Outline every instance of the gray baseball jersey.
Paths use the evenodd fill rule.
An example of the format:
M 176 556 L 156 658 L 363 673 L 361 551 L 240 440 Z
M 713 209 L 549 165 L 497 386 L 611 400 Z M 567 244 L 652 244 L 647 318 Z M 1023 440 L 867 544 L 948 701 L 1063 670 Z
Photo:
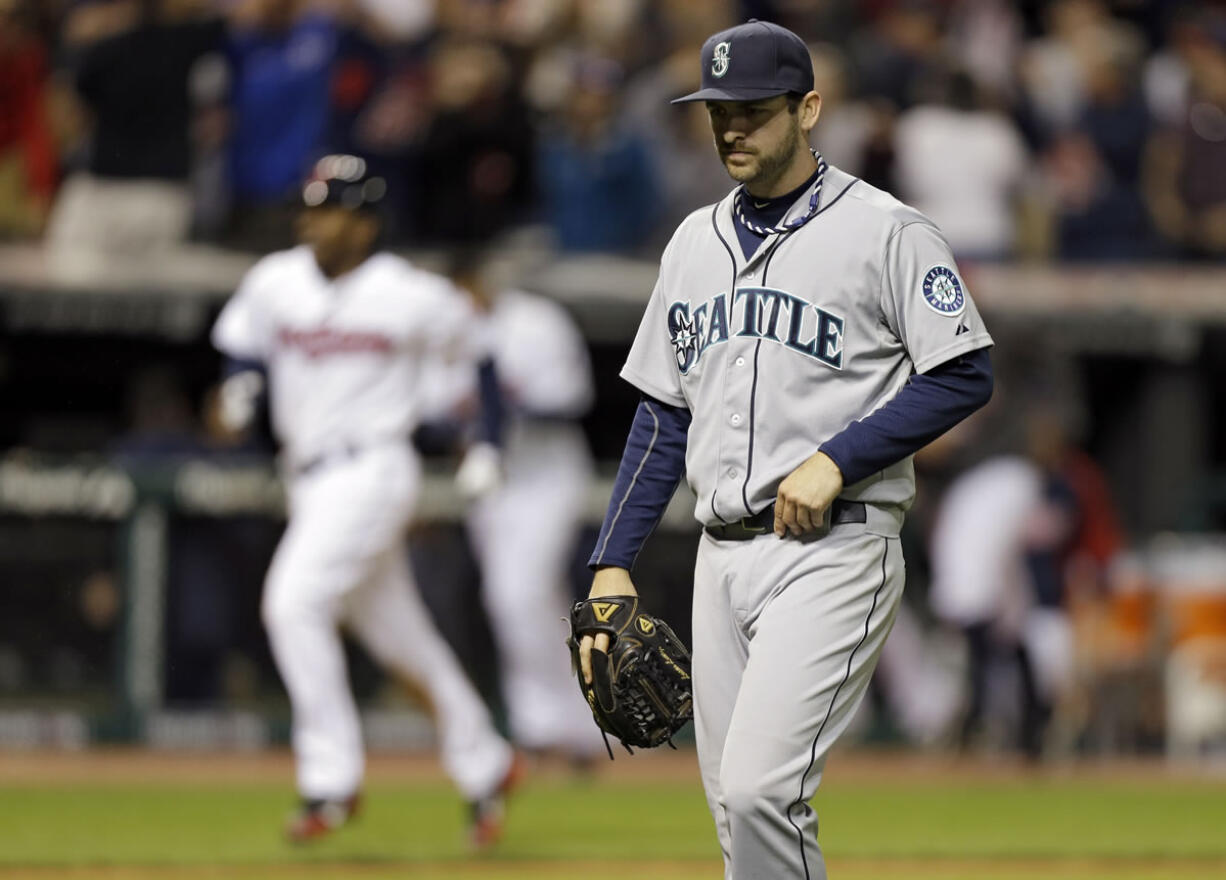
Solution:
M 792 234 L 768 236 L 748 261 L 743 257 L 734 228 L 733 195 L 691 214 L 679 227 L 663 254 L 659 277 L 621 376 L 642 391 L 667 403 L 688 408 L 693 416 L 686 456 L 687 479 L 698 498 L 694 515 L 709 526 L 758 512 L 775 500 L 779 483 L 827 439 L 892 398 L 912 375 L 992 343 L 940 232 L 926 217 L 883 192 L 831 166 L 827 171 L 816 216 Z M 844 490 L 841 498 L 863 502 L 897 524 L 914 497 L 914 476 L 910 457 Z M 806 212 L 810 196 L 806 191 L 783 221 Z

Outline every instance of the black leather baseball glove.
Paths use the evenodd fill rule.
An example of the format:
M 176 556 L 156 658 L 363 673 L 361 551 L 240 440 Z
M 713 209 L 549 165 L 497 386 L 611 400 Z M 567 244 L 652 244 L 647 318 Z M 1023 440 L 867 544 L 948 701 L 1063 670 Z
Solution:
M 638 596 L 607 596 L 574 603 L 570 614 L 571 634 L 567 642 L 581 689 L 603 734 L 616 736 L 631 754 L 631 746 L 651 748 L 670 741 L 673 735 L 693 717 L 689 651 L 664 621 L 639 611 Z M 593 684 L 584 683 L 579 661 L 579 642 L 583 635 L 609 634 L 611 641 L 608 653 L 592 651 Z

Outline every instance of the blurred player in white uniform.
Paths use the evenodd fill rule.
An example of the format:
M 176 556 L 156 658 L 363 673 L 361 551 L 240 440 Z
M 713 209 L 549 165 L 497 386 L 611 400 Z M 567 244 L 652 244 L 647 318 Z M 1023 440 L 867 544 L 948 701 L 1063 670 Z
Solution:
M 466 520 L 470 539 L 482 575 L 482 598 L 495 637 L 502 690 L 508 713 L 509 728 L 517 747 L 583 762 L 604 748 L 587 706 L 574 684 L 568 660 L 545 635 L 565 633 L 563 622 L 573 598 L 569 584 L 569 572 L 593 469 L 589 448 L 579 421 L 594 402 L 594 389 L 586 343 L 565 309 L 547 298 L 514 289 L 495 291 L 488 285 L 476 256 L 466 253 L 453 268 L 451 276 L 490 320 L 497 373 L 507 418 L 502 457 L 504 476 L 501 487 L 476 499 Z M 452 417 L 472 412 L 476 395 L 472 370 L 451 370 L 448 405 Z M 498 621 L 518 621 L 516 627 L 498 626 Z
M 267 574 L 262 609 L 273 653 L 293 706 L 293 742 L 302 806 L 287 828 L 291 840 L 301 841 L 324 835 L 350 818 L 356 809 L 365 765 L 359 719 L 349 686 L 340 629 L 346 627 L 384 668 L 424 693 L 436 718 L 443 766 L 471 807 L 471 841 L 479 847 L 493 842 L 501 831 L 502 797 L 516 775 L 513 751 L 494 729 L 487 709 L 432 622 L 412 580 L 404 540 L 420 482 L 420 463 L 408 439 L 418 417 L 423 372 L 434 359 L 463 359 L 473 367 L 484 358 L 482 387 L 492 385 L 482 319 L 450 282 L 376 249 L 380 223 L 374 207 L 383 197 L 384 181 L 365 175 L 365 162 L 349 155 L 322 158 L 302 193 L 305 204 L 298 231 L 302 246 L 262 258 L 249 272 L 213 327 L 213 344 L 232 360 L 220 393 L 223 417 L 236 428 L 253 418 L 256 395 L 266 386 L 274 431 L 280 444 L 288 494 L 289 523 Z

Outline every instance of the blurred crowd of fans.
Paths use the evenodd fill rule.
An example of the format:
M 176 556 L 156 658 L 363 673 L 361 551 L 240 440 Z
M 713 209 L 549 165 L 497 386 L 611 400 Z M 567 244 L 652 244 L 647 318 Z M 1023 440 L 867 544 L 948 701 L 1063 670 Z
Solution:
M 811 42 L 823 111 L 815 139 L 830 161 L 914 204 L 939 223 L 962 259 L 1110 260 L 1220 258 L 1226 254 L 1226 5 L 1168 0 L 559 0 L 0 0 L 0 237 L 45 238 L 51 246 L 139 252 L 189 239 L 260 251 L 288 243 L 287 207 L 305 171 L 320 153 L 343 151 L 364 155 L 394 190 L 391 243 L 428 246 L 483 241 L 525 226 L 547 229 L 557 249 L 654 255 L 681 216 L 721 196 L 731 186 L 711 151 L 704 109 L 670 107 L 668 99 L 697 86 L 699 48 L 706 35 L 751 16 L 783 22 Z

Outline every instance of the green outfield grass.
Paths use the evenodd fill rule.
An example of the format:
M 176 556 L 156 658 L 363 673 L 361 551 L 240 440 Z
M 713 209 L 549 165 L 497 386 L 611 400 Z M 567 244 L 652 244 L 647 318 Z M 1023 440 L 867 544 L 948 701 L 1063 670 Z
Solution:
M 636 880 L 717 880 L 722 874 L 707 811 L 697 782 L 675 772 L 627 781 L 607 775 L 589 783 L 551 777 L 528 782 L 513 802 L 506 838 L 497 852 L 474 861 L 464 849 L 462 814 L 455 793 L 439 779 L 371 781 L 364 816 L 340 834 L 305 849 L 291 848 L 279 839 L 279 824 L 290 803 L 288 780 L 184 781 L 150 779 L 75 781 L 61 779 L 0 784 L 0 877 L 159 878 L 417 878 L 632 877 Z M 834 880 L 896 877 L 963 880 L 1137 880 L 1219 880 L 1226 877 L 1226 782 L 1194 779 L 1014 776 L 941 782 L 939 776 L 871 773 L 863 777 L 832 775 L 817 798 L 822 840 Z

